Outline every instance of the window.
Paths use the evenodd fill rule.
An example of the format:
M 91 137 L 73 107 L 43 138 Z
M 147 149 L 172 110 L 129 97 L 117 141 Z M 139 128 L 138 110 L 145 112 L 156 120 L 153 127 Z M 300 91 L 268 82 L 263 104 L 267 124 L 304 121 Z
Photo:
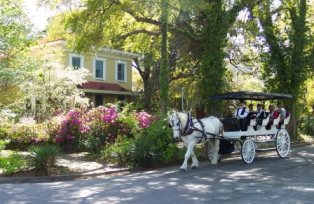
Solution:
M 102 94 L 95 94 L 95 107 L 102 106 L 104 101 L 104 98 Z
M 127 63 L 123 61 L 116 61 L 116 65 L 115 76 L 116 80 L 119 81 L 126 82 L 127 80 L 127 73 L 126 71 Z
M 84 60 L 83 56 L 75 54 L 70 54 L 69 65 L 69 66 L 73 66 L 76 69 L 84 67 L 84 62 L 83 58 Z
M 117 98 L 118 101 L 124 101 L 125 100 L 125 96 L 123 95 L 118 95 Z
M 95 58 L 94 61 L 94 78 L 97 79 L 105 80 L 106 66 L 106 60 L 101 58 Z

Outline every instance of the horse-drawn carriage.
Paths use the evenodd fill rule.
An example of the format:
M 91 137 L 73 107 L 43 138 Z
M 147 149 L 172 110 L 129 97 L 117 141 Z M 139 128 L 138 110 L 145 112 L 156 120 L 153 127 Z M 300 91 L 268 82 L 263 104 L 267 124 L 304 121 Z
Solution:
M 212 164 L 217 164 L 219 158 L 219 154 L 224 153 L 232 153 L 234 149 L 238 149 L 240 151 L 243 162 L 247 164 L 252 163 L 255 157 L 256 147 L 256 143 L 262 143 L 271 142 L 275 143 L 277 153 L 280 158 L 285 158 L 289 154 L 290 148 L 290 137 L 285 127 L 289 122 L 290 118 L 290 114 L 280 123 L 280 117 L 274 119 L 270 125 L 270 114 L 266 114 L 266 117 L 262 119 L 260 125 L 256 129 L 257 125 L 256 118 L 247 118 L 246 127 L 243 129 L 239 127 L 238 119 L 234 118 L 223 118 L 211 117 L 200 119 L 193 118 L 189 113 L 175 112 L 169 116 L 169 121 L 173 129 L 173 135 L 176 139 L 180 136 L 188 150 L 185 155 L 185 159 L 180 169 L 185 171 L 187 167 L 187 161 L 191 155 L 192 159 L 192 168 L 196 168 L 198 165 L 198 161 L 193 151 L 195 144 L 202 142 L 209 141 L 208 155 Z M 235 92 L 217 95 L 212 97 L 213 99 L 232 100 L 248 100 L 259 101 L 285 99 L 290 99 L 293 97 L 288 94 L 249 92 Z M 225 151 L 223 150 L 224 146 L 227 146 L 229 150 Z

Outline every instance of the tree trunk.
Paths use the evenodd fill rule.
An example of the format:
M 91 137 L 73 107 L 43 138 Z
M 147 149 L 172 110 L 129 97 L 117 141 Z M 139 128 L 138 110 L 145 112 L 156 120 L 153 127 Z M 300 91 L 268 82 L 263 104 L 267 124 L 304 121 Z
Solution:
M 168 56 L 168 52 L 167 45 L 168 47 L 167 33 L 168 25 L 167 27 L 168 19 L 168 0 L 162 0 L 161 23 L 161 33 L 162 38 L 161 51 L 161 59 L 160 80 L 160 102 L 161 108 L 160 106 L 161 113 L 166 114 L 166 113 L 168 109 L 168 101 L 169 77 L 169 73 L 168 66 L 169 68 Z

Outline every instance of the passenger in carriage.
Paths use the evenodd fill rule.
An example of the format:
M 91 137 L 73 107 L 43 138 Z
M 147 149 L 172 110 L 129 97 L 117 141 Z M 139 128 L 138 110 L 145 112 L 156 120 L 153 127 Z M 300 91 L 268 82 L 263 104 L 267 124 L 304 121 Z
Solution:
M 254 105 L 252 103 L 248 105 L 249 111 L 249 112 L 253 112 Z
M 268 108 L 269 110 L 269 121 L 267 125 L 266 124 L 266 129 L 269 130 L 270 129 L 272 124 L 273 124 L 274 117 L 274 113 L 275 109 L 274 105 L 270 104 Z
M 244 100 L 240 100 L 239 103 L 240 103 L 238 108 L 236 109 L 234 113 L 234 117 L 238 119 L 239 120 L 240 128 L 242 131 L 246 131 L 247 129 L 247 122 L 246 117 L 247 117 L 249 112 L 247 108 L 245 106 L 245 102 Z
M 249 124 L 250 124 L 251 119 L 255 119 L 256 117 L 257 111 L 255 111 L 253 110 L 254 106 L 252 103 L 248 105 L 249 112 L 246 118 L 246 123 Z
M 255 130 L 260 128 L 262 124 L 263 119 L 267 118 L 266 117 L 265 110 L 264 112 L 262 104 L 257 104 L 257 108 L 256 121 L 256 125 L 254 129 L 255 129 Z
M 276 110 L 278 113 L 278 117 L 280 117 L 279 123 L 277 127 L 279 129 L 280 129 L 282 124 L 284 123 L 284 119 L 287 117 L 287 113 L 285 109 L 280 102 L 279 104 L 278 102 L 277 106 L 277 110 Z

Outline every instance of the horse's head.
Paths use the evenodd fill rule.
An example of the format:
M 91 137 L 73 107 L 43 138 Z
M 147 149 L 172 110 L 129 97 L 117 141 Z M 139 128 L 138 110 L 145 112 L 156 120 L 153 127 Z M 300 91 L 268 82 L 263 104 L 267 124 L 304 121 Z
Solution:
M 181 136 L 181 122 L 177 112 L 173 112 L 169 114 L 168 115 L 168 121 L 173 130 L 173 136 L 176 140 L 177 139 Z

